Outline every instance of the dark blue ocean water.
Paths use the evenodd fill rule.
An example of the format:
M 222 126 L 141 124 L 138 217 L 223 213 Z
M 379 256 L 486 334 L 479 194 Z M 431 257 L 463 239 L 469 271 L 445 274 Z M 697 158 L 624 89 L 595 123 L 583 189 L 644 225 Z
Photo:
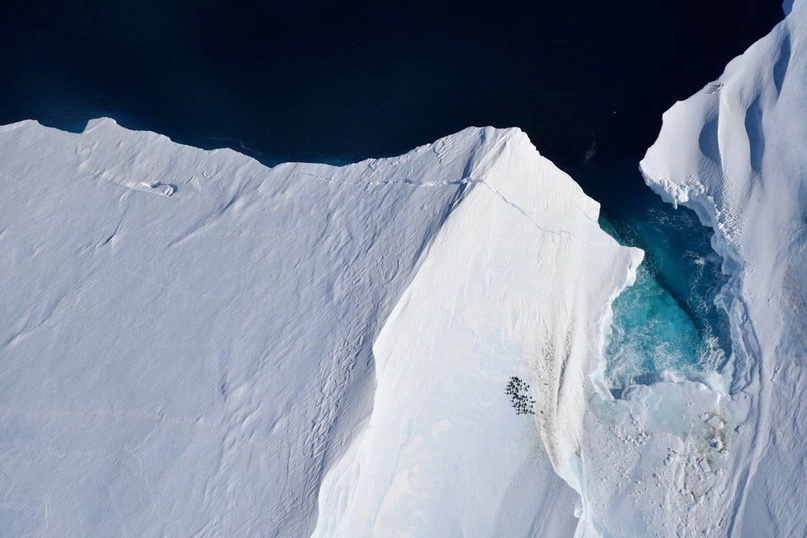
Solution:
M 207 148 L 229 146 L 271 164 L 287 160 L 342 162 L 399 153 L 471 125 L 522 126 L 542 153 L 573 175 L 603 207 L 603 216 L 622 241 L 644 248 L 649 255 L 637 286 L 618 300 L 609 374 L 614 387 L 656 379 L 665 368 L 710 368 L 697 352 L 709 341 L 727 350 L 725 322 L 710 301 L 721 282 L 718 264 L 708 245 L 708 236 L 691 215 L 662 204 L 644 185 L 636 169 L 643 153 L 656 137 L 664 110 L 718 76 L 726 62 L 764 34 L 782 17 L 776 0 L 646 0 L 554 2 L 370 2 L 318 1 L 227 2 L 216 0 L 154 1 L 48 0 L 4 3 L 0 11 L 0 124 L 33 117 L 48 125 L 80 131 L 88 119 L 105 115 L 128 127 L 158 131 L 184 143 Z M 668 350 L 653 343 L 669 342 Z

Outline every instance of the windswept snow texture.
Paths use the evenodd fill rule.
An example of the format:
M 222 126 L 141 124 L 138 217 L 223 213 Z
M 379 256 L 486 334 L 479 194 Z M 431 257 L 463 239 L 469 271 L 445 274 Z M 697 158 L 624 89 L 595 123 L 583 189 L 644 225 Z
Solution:
M 723 530 L 738 536 L 807 536 L 807 529 L 807 391 L 807 215 L 807 2 L 786 2 L 787 17 L 773 31 L 728 65 L 720 79 L 666 113 L 660 137 L 640 164 L 649 184 L 667 199 L 691 208 L 715 231 L 714 245 L 732 276 L 724 297 L 731 317 L 734 358 L 732 403 L 747 414 L 729 451 L 722 518 L 727 520 Z
M 489 535 L 497 531 L 519 533 L 573 533 L 578 495 L 553 473 L 552 463 L 564 474 L 580 450 L 585 375 L 600 358 L 601 331 L 611 298 L 629 281 L 642 253 L 621 247 L 597 227 L 598 205 L 540 155 L 519 130 L 469 129 L 398 158 L 367 161 L 341 168 L 312 164 L 284 164 L 270 169 L 232 150 L 204 151 L 179 145 L 160 135 L 125 130 L 110 120 L 96 120 L 76 135 L 25 122 L 0 128 L 0 240 L 1 258 L 0 395 L 0 527 L 5 535 L 273 535 L 342 534 Z M 505 391 L 511 375 L 531 384 L 535 415 L 517 415 Z

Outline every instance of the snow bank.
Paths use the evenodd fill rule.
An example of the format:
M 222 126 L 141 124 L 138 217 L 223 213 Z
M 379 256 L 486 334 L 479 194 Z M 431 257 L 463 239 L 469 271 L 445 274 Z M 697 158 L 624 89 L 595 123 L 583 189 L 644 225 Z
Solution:
M 179 145 L 157 134 L 129 131 L 106 119 L 92 122 L 78 135 L 24 122 L 0 128 L 0 233 L 3 324 L 0 328 L 2 526 L 8 534 L 136 535 L 366 533 L 463 534 L 572 532 L 577 495 L 552 472 L 551 463 L 578 489 L 587 374 L 599 365 L 601 332 L 611 298 L 629 281 L 642 253 L 620 247 L 596 226 L 598 206 L 533 148 L 522 132 L 472 128 L 396 158 L 372 160 L 341 168 L 315 164 L 284 164 L 271 169 L 230 150 L 204 151 Z M 529 382 L 536 415 L 516 415 L 505 389 L 512 375 Z
M 807 492 L 807 431 L 804 364 L 807 357 L 807 114 L 807 6 L 804 1 L 786 2 L 787 17 L 774 30 L 729 64 L 721 77 L 690 98 L 667 111 L 660 136 L 640 165 L 649 185 L 669 201 L 694 209 L 704 223 L 715 229 L 714 248 L 726 259 L 724 268 L 733 276 L 722 298 L 731 318 L 734 356 L 730 405 L 738 418 L 737 433 L 730 436 L 727 472 L 718 485 L 725 497 L 718 516 L 726 520 L 720 529 L 733 535 L 760 536 L 807 536 L 807 511 L 801 506 Z

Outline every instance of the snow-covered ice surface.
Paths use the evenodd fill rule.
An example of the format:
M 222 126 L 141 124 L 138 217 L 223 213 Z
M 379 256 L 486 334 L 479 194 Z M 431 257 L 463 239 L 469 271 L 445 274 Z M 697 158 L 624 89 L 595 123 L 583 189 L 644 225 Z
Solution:
M 82 134 L 66 133 L 28 121 L 0 128 L 0 297 L 0 422 L 0 525 L 4 534 L 91 535 L 391 535 L 571 534 L 579 497 L 553 470 L 582 492 L 590 372 L 602 370 L 602 344 L 611 300 L 632 278 L 642 252 L 620 246 L 597 226 L 598 207 L 571 179 L 542 158 L 521 131 L 471 128 L 397 158 L 373 160 L 339 168 L 315 164 L 285 164 L 270 169 L 231 150 L 204 151 L 176 144 L 154 133 L 128 131 L 107 119 L 92 121 Z M 536 415 L 516 415 L 504 390 L 511 375 L 529 382 Z
M 725 258 L 724 268 L 732 276 L 722 298 L 732 322 L 733 361 L 725 373 L 731 379 L 726 402 L 724 473 L 713 480 L 715 486 L 692 508 L 695 515 L 713 511 L 720 533 L 738 536 L 807 536 L 807 417 L 806 376 L 807 344 L 807 83 L 807 2 L 785 2 L 786 18 L 766 36 L 729 64 L 720 78 L 686 101 L 679 102 L 665 114 L 661 134 L 640 165 L 648 184 L 668 200 L 695 210 L 703 222 L 714 229 L 713 247 Z
M 384 326 L 374 346 L 378 381 L 374 408 L 362 437 L 326 478 L 322 488 L 317 536 L 391 536 L 403 532 L 419 536 L 497 536 L 555 535 L 558 530 L 546 527 L 556 509 L 533 489 L 545 481 L 539 466 L 542 450 L 532 420 L 526 421 L 501 405 L 503 390 L 512 374 L 533 382 L 536 417 L 546 448 L 561 475 L 577 487 L 588 373 L 600 364 L 603 321 L 613 295 L 627 283 L 642 257 L 639 250 L 620 247 L 597 226 L 598 208 L 571 179 L 538 154 L 523 134 L 511 133 L 486 158 L 475 162 L 468 175 L 477 185 L 443 225 L 415 277 Z

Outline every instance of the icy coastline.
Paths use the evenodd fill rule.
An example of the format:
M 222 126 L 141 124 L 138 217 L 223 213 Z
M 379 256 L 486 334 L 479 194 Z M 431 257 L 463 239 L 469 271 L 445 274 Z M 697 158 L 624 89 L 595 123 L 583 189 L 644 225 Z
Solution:
M 647 183 L 666 200 L 689 207 L 715 232 L 713 244 L 731 278 L 720 299 L 732 319 L 733 356 L 721 373 L 628 387 L 618 400 L 606 389 L 604 355 L 615 297 L 633 281 L 642 252 L 617 245 L 597 224 L 599 206 L 539 152 L 519 129 L 470 128 L 398 157 L 370 160 L 343 167 L 291 162 L 270 168 L 231 150 L 204 151 L 175 143 L 161 135 L 126 130 L 107 118 L 90 122 L 83 133 L 66 133 L 28 121 L 0 128 L 0 245 L 4 251 L 2 301 L 5 324 L 0 333 L 0 413 L 6 426 L 0 440 L 0 469 L 5 481 L 0 520 L 10 534 L 261 534 L 330 536 L 411 535 L 807 535 L 807 514 L 797 506 L 805 485 L 802 403 L 805 297 L 805 123 L 804 6 L 797 1 L 784 22 L 728 66 L 722 77 L 665 114 L 662 133 L 641 164 Z
M 503 528 L 514 533 L 573 533 L 579 497 L 553 470 L 582 493 L 589 375 L 601 367 L 602 337 L 612 299 L 631 279 L 642 252 L 620 246 L 597 226 L 598 205 L 539 153 L 521 131 L 471 128 L 401 156 L 338 167 L 315 164 L 284 164 L 270 169 L 231 150 L 204 151 L 180 145 L 154 133 L 129 131 L 107 119 L 92 121 L 82 134 L 65 133 L 28 121 L 0 128 L 0 176 L 3 193 L 0 240 L 4 254 L 2 363 L 0 409 L 5 424 L 0 469 L 7 482 L 0 511 L 5 528 L 14 534 L 299 534 L 410 531 L 480 534 Z M 517 414 L 507 394 L 508 378 L 527 382 L 532 414 Z

